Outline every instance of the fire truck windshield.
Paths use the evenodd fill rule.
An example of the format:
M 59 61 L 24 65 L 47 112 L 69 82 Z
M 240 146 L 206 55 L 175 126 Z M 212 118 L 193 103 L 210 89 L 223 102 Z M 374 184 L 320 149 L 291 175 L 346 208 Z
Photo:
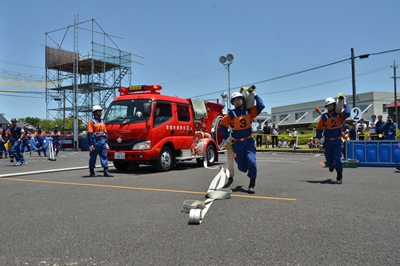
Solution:
M 152 101 L 151 99 L 136 99 L 134 100 L 125 100 L 112 102 L 108 108 L 104 117 L 105 124 L 120 124 L 137 123 L 145 121 L 149 119 Z

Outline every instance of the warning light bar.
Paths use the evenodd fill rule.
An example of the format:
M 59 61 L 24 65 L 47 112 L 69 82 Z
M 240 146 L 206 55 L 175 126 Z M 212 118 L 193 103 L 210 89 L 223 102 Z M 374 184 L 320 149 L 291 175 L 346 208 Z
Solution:
M 121 88 L 117 91 L 119 91 L 121 95 L 137 93 L 144 92 L 153 92 L 162 90 L 162 86 L 158 85 L 134 85 L 136 86 L 132 86 Z

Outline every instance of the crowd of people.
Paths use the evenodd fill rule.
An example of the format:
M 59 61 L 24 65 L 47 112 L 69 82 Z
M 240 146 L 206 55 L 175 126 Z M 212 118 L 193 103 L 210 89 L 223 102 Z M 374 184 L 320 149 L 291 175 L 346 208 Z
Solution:
M 343 140 L 396 140 L 396 132 L 398 128 L 397 122 L 396 124 L 390 115 L 388 115 L 386 121 L 383 121 L 383 116 L 381 115 L 375 116 L 377 115 L 372 115 L 368 125 L 362 117 L 356 124 L 354 128 L 344 123 L 341 128 L 342 128 L 342 132 Z
M 61 132 L 56 125 L 48 135 L 39 125 L 35 131 L 28 130 L 28 127 L 21 127 L 17 125 L 18 120 L 12 117 L 10 124 L 3 128 L 0 128 L 0 159 L 5 158 L 10 158 L 10 163 L 14 163 L 14 166 L 21 166 L 27 164 L 24 154 L 27 153 L 37 152 L 39 156 L 47 156 L 47 152 L 49 149 L 46 138 L 51 137 L 55 154 L 57 157 L 61 147 L 60 139 L 61 137 Z
M 268 122 L 265 122 L 263 127 L 261 121 L 258 121 L 259 125 L 257 126 L 256 139 L 256 147 L 261 148 L 264 143 L 265 148 L 269 148 L 270 144 L 273 148 L 283 148 L 287 147 L 294 148 L 298 146 L 298 133 L 295 127 L 291 132 L 288 128 L 286 131 L 287 140 L 283 137 L 279 139 L 279 127 L 274 121 L 270 126 Z
M 367 124 L 364 118 L 362 118 L 353 126 L 343 122 L 341 126 L 342 134 L 342 141 L 351 140 L 395 140 L 398 127 L 397 123 L 395 123 L 389 114 L 385 122 L 382 115 L 372 115 L 370 120 Z M 256 137 L 256 147 L 259 148 L 263 147 L 268 148 L 272 145 L 272 148 L 292 148 L 298 146 L 298 133 L 295 127 L 291 130 L 287 128 L 285 132 L 286 137 L 279 137 L 279 128 L 274 121 L 272 124 L 265 122 L 263 127 L 261 121 L 258 122 Z M 321 146 L 318 139 L 312 136 L 307 144 L 309 148 L 320 148 Z

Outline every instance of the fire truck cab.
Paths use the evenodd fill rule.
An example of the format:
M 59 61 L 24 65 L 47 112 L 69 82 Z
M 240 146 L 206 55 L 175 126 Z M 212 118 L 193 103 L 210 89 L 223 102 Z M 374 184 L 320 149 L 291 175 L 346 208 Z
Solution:
M 164 95 L 159 92 L 163 88 L 157 84 L 149 86 L 133 86 L 119 89 L 120 95 L 114 99 L 107 109 L 104 119 L 108 135 L 108 148 L 107 153 L 109 161 L 113 161 L 115 168 L 119 170 L 127 170 L 129 166 L 137 167 L 141 164 L 153 164 L 158 171 L 168 171 L 174 168 L 177 162 L 196 159 L 199 165 L 203 165 L 205 158 L 208 165 L 213 165 L 218 159 L 218 151 L 223 150 L 223 141 L 218 131 L 218 124 L 221 119 L 224 106 L 218 103 L 207 102 L 193 99 L 187 99 Z

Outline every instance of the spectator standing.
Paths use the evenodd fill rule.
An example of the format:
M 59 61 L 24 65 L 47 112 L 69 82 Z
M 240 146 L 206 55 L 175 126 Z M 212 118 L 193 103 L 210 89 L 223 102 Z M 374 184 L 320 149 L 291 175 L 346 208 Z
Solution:
M 24 136 L 24 131 L 21 127 L 17 126 L 17 121 L 15 118 L 10 119 L 12 123 L 10 128 L 11 138 L 12 147 L 11 152 L 13 155 L 16 161 L 13 166 L 19 166 L 26 165 L 27 163 L 21 153 L 21 143 L 22 139 Z
M 384 140 L 395 140 L 396 138 L 396 132 L 398 128 L 398 126 L 397 124 L 393 122 L 392 118 L 389 114 L 387 117 L 387 121 L 384 123 L 382 127 L 384 135 Z
M 369 122 L 370 134 L 370 139 L 372 140 L 376 140 L 378 139 L 376 123 L 377 123 L 376 119 L 376 115 L 372 115 L 371 117 L 371 121 Z
M 341 126 L 342 141 L 342 145 L 343 155 L 345 159 L 346 157 L 346 145 L 348 140 L 350 136 L 350 129 L 348 125 L 344 122 L 343 123 Z
M 102 113 L 102 109 L 100 105 L 96 105 L 92 107 L 93 118 L 88 121 L 87 132 L 87 137 L 90 151 L 89 155 L 90 155 L 89 163 L 90 177 L 96 176 L 94 170 L 96 162 L 97 156 L 98 154 L 100 157 L 100 161 L 103 168 L 104 172 L 103 176 L 108 177 L 113 177 L 108 170 L 108 163 L 107 150 L 106 148 L 107 144 L 108 136 L 104 122 L 101 117 Z
M 276 126 L 276 122 L 273 122 L 272 126 L 271 127 L 271 133 L 272 143 L 272 147 L 273 149 L 275 144 L 277 148 L 278 146 L 278 142 L 279 128 L 277 124 Z
M 257 133 L 256 138 L 257 147 L 262 147 L 263 131 L 262 122 L 260 121 L 259 120 L 258 125 L 256 129 L 257 129 Z
M 266 148 L 268 148 L 270 144 L 270 128 L 268 124 L 268 122 L 265 122 L 263 129 L 264 137 L 264 143 Z
M 339 96 L 339 101 L 344 101 L 338 104 L 343 104 L 344 110 L 340 113 L 335 113 L 336 104 L 336 100 L 330 97 L 325 100 L 325 107 L 327 108 L 327 112 L 322 114 L 316 128 L 317 134 L 317 138 L 320 139 L 320 143 L 322 144 L 325 151 L 326 164 L 329 168 L 329 171 L 332 172 L 336 169 L 337 175 L 335 184 L 342 184 L 343 180 L 343 173 L 342 150 L 342 140 L 341 125 L 345 122 L 346 118 L 350 116 L 350 110 L 345 101 L 344 96 Z
M 231 97 L 231 102 L 235 109 L 230 110 L 223 118 L 220 123 L 220 131 L 223 138 L 232 143 L 232 147 L 235 161 L 239 170 L 240 171 L 246 173 L 250 180 L 248 189 L 248 193 L 255 194 L 255 186 L 257 175 L 256 152 L 254 140 L 251 136 L 252 130 L 251 123 L 261 112 L 265 107 L 262 100 L 258 95 L 254 95 L 256 105 L 249 109 L 246 108 L 244 95 L 236 91 Z M 230 135 L 227 128 L 232 127 L 232 132 Z M 250 91 L 249 88 L 242 87 L 242 90 L 246 90 L 253 92 L 253 90 Z
M 296 129 L 297 128 L 293 128 L 292 132 L 293 138 L 293 148 L 297 148 L 298 144 L 298 133 Z
M 41 153 L 42 151 L 45 157 L 47 156 L 46 153 L 45 143 L 46 141 L 46 132 L 42 130 L 41 126 L 39 125 L 37 129 L 34 134 L 34 136 L 36 144 L 36 148 L 39 156 L 41 156 Z
M 356 126 L 357 130 L 358 138 L 360 140 L 364 140 L 365 138 L 364 134 L 367 128 L 367 125 L 365 123 L 364 118 L 361 118 L 357 124 Z
M 378 120 L 375 125 L 376 125 L 376 130 L 377 138 L 378 140 L 382 140 L 384 139 L 382 126 L 383 126 L 384 123 L 382 115 L 378 115 Z

